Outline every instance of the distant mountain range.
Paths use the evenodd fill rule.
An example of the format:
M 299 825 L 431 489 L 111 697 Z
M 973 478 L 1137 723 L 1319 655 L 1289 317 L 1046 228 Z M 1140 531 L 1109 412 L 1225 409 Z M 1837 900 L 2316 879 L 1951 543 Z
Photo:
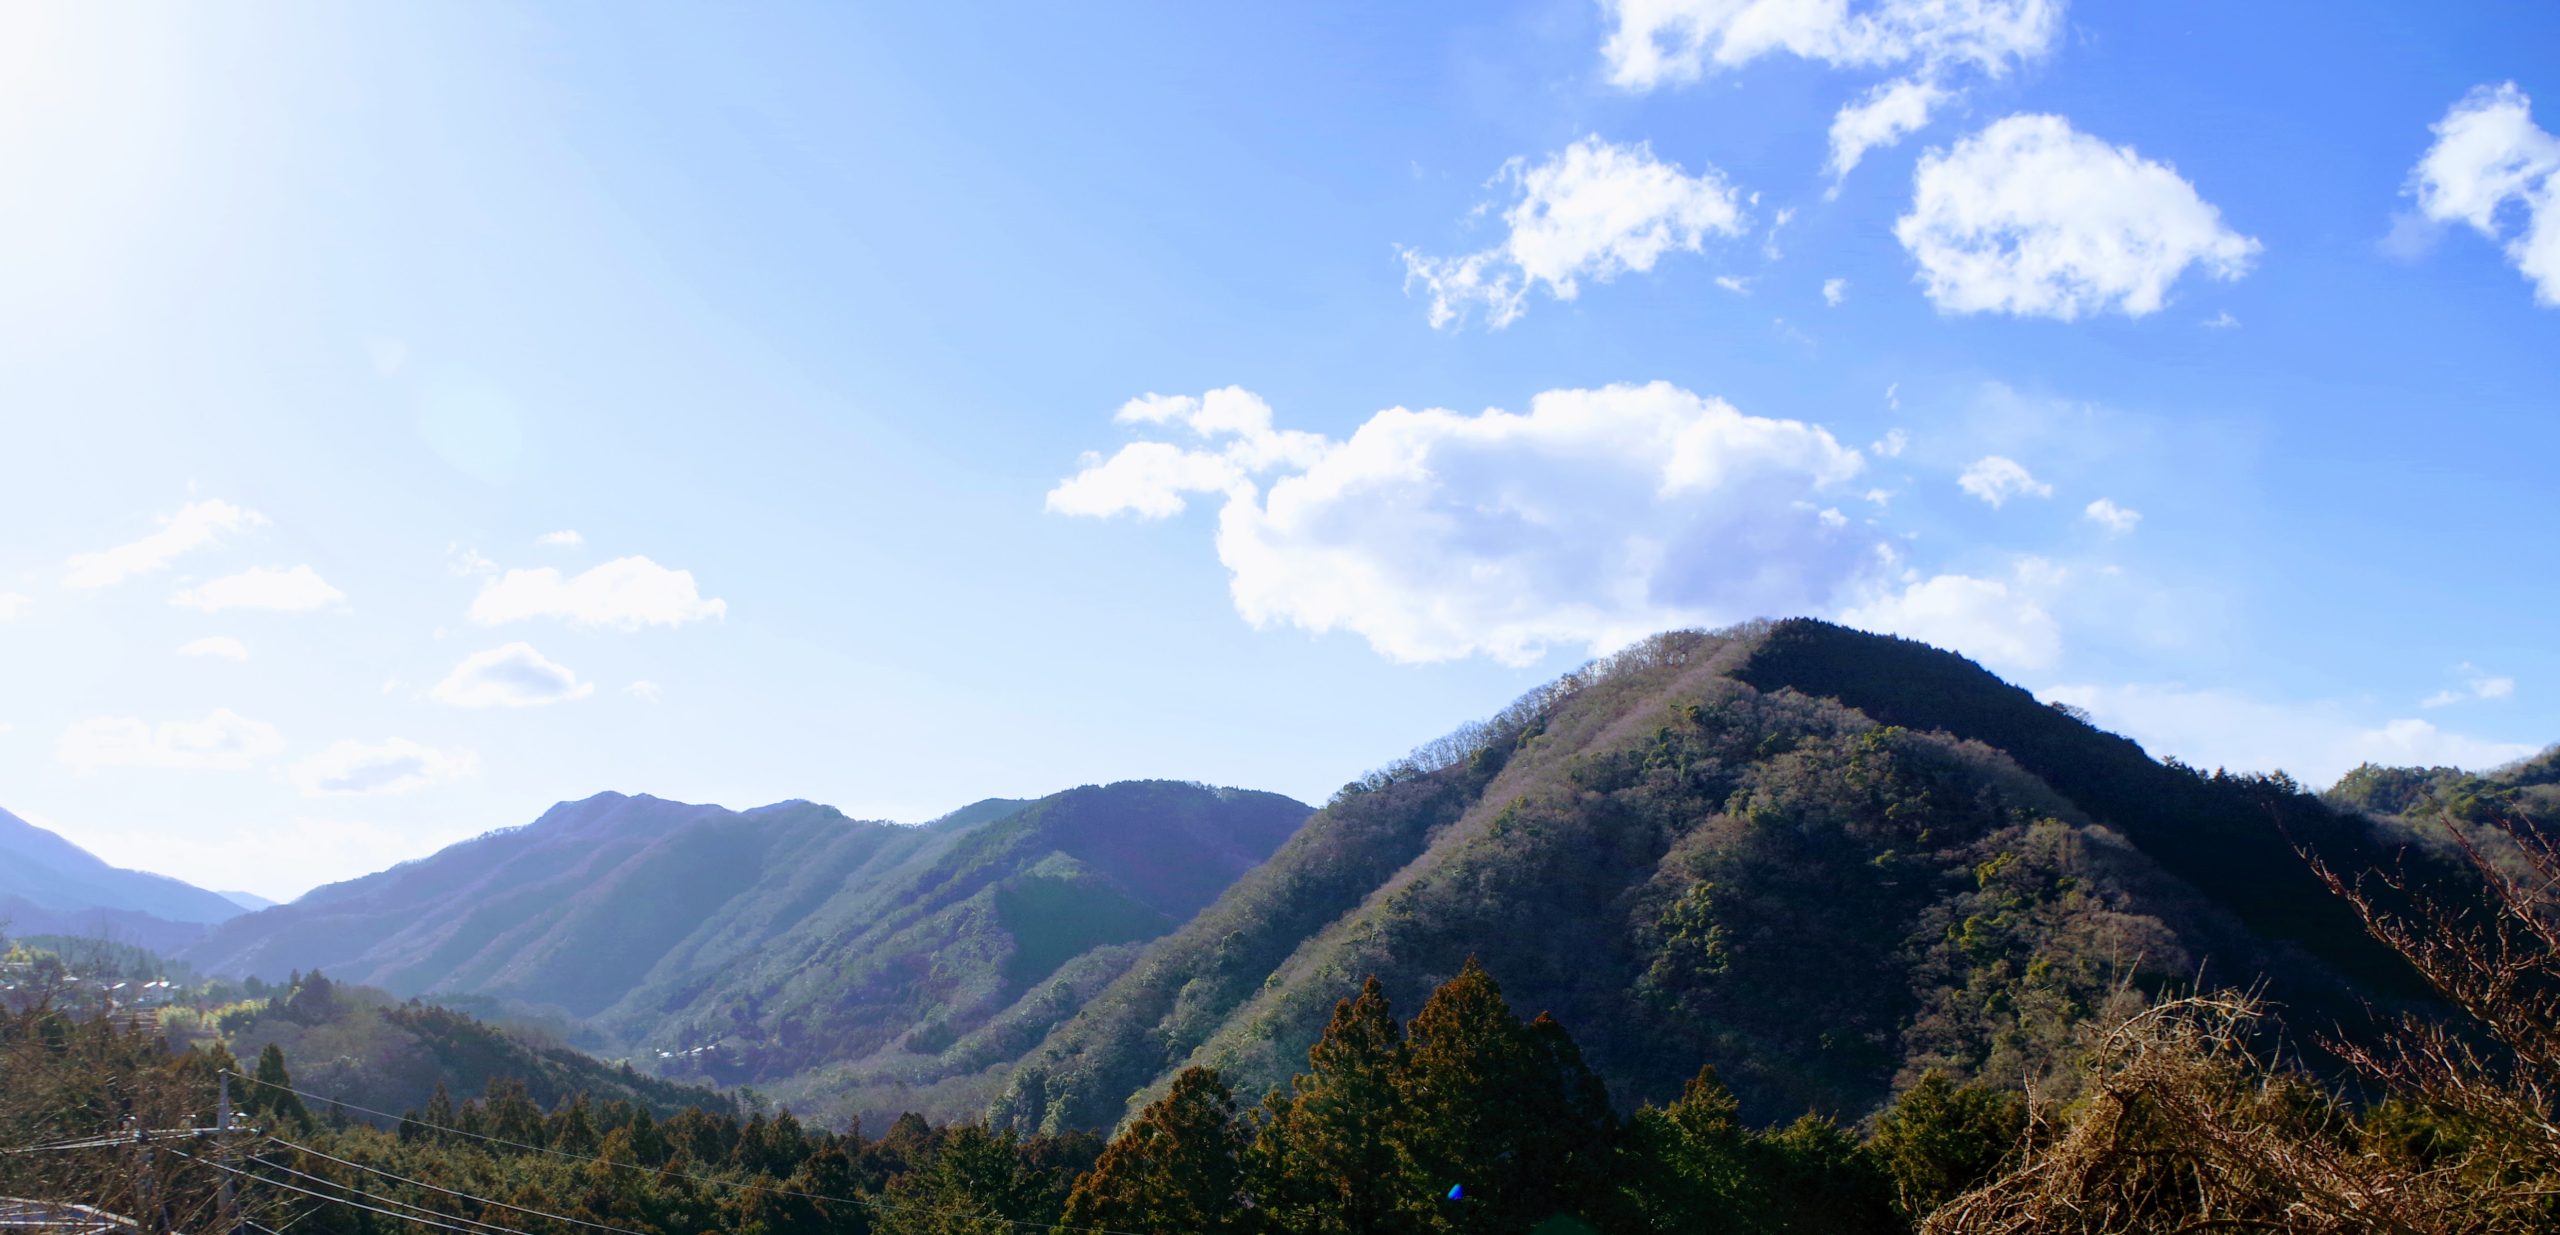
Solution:
M 858 1106 L 866 1089 L 886 1107 L 984 1102 L 997 1078 L 977 1075 L 1026 1051 L 1077 1006 L 1063 991 L 1096 989 L 1150 941 L 1175 929 L 1295 832 L 1311 808 L 1282 796 L 1170 782 L 1139 782 L 1071 790 L 1037 801 L 987 800 L 920 827 L 853 820 L 828 807 L 793 801 L 743 812 L 612 793 L 558 806 L 536 821 L 225 923 L 180 955 L 207 971 L 269 978 L 309 968 L 404 995 L 481 997 L 559 1011 L 586 1023 L 603 1043 L 688 1078 L 759 1085 L 803 1107 Z M 949 1085 L 951 1096 L 915 1095 L 918 1086 Z
M 201 935 L 207 926 L 241 914 L 244 908 L 227 897 L 166 876 L 114 867 L 54 833 L 0 809 L 0 928 L 12 934 L 62 934 L 112 938 L 162 951 L 171 950 Z
M 860 821 L 803 801 L 741 811 L 610 793 L 557 806 L 536 821 L 209 927 L 180 955 L 209 972 L 277 978 L 297 969 L 477 1008 L 567 1017 L 589 1047 L 682 1082 L 752 1085 L 810 1115 L 878 1122 L 906 1109 L 1047 1130 L 1115 1125 L 1189 1063 L 1215 1064 L 1248 1096 L 1287 1079 L 1338 999 L 1375 974 L 1404 1011 L 1477 956 L 1524 1011 L 1553 1011 L 1621 1102 L 1672 1097 L 1701 1064 L 1716 1064 L 1755 1121 L 1818 1110 L 1856 1119 L 1927 1070 L 2016 1085 L 2066 1070 L 2081 1026 L 2118 1003 L 2184 985 L 2258 984 L 2305 1027 L 2323 1030 L 2430 996 L 2314 877 L 2297 848 L 2350 870 L 2388 862 L 2433 879 L 2437 852 L 2400 815 L 2431 802 L 2542 804 L 2560 782 L 2551 757 L 2486 779 L 2441 769 L 2361 769 L 2322 800 L 2285 779 L 2211 774 L 2167 762 L 1942 650 L 1805 620 L 1660 636 L 1554 682 L 1504 711 L 1346 786 L 1320 811 L 1276 795 L 1166 781 L 1087 786 L 1033 801 L 990 799 L 923 826 Z

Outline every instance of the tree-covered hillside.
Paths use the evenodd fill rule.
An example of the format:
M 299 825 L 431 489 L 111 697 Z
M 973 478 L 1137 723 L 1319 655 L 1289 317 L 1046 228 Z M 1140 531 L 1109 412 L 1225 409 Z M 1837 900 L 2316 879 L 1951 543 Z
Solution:
M 2280 782 L 2165 766 L 1949 653 L 1808 621 L 1717 633 L 1663 635 L 1560 681 L 1493 719 L 1345 789 L 1271 860 L 1128 970 L 1022 1061 L 993 1111 L 1000 1122 L 1047 1129 L 1119 1124 L 1189 1064 L 1213 1066 L 1250 1091 L 1285 1079 L 1344 983 L 1375 973 L 1396 1001 L 1415 1000 L 1480 955 L 1522 1002 L 1574 1025 L 1592 1066 L 1622 1106 L 1674 1096 L 1700 1063 L 1716 1064 L 1755 1121 L 1818 1111 L 1856 1120 L 1929 1069 L 1954 1077 L 2062 1084 L 2070 1035 L 2109 1006 L 2192 981 L 2267 981 L 2296 1008 L 2320 1015 L 2424 993 L 2400 960 L 2373 943 L 2293 852 L 2302 843 L 2354 864 L 2383 857 L 2393 842 Z
M 988 1071 L 1010 1062 L 1153 940 L 1177 927 L 1296 830 L 1309 808 L 1282 796 L 1172 782 L 1082 787 L 1030 803 L 990 800 L 923 827 L 864 822 L 800 801 L 743 812 L 611 794 L 559 806 L 539 820 L 228 923 L 185 955 L 208 971 L 276 977 L 313 967 L 398 993 L 555 1011 L 574 1020 L 587 1046 L 633 1057 L 666 1076 L 725 1085 L 753 1084 L 826 1115 L 982 1106 L 997 1081 Z

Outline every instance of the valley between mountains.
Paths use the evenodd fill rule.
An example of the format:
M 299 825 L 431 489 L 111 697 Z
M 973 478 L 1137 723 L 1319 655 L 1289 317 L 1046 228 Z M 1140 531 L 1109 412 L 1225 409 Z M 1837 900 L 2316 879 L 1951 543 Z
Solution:
M 1166 781 L 1084 786 L 1032 801 L 986 800 L 923 826 L 861 821 L 804 801 L 740 811 L 609 792 L 555 807 L 535 821 L 203 929 L 178 955 L 204 973 L 278 981 L 299 970 L 502 1017 L 550 1022 L 575 1046 L 672 1081 L 752 1089 L 808 1117 L 884 1127 L 903 1110 L 1049 1132 L 1113 1128 L 1158 1095 L 1184 1065 L 1214 1065 L 1241 1094 L 1259 1094 L 1299 1071 L 1335 1004 L 1371 975 L 1406 1009 L 1478 958 L 1525 1014 L 1545 1009 L 1570 1030 L 1618 1106 L 1671 1099 L 1702 1064 L 1715 1064 L 1754 1123 L 1815 1111 L 1857 1121 L 1927 1072 L 2015 1087 L 2067 1071 L 2079 1027 L 2169 990 L 2253 983 L 2307 1032 L 2430 998 L 2402 960 L 2372 940 L 2303 859 L 2438 869 L 2398 814 L 2429 795 L 2547 793 L 2549 757 L 2485 779 L 2438 769 L 2365 769 L 2325 800 L 2287 781 L 2169 765 L 1953 655 L 1921 644 L 1802 620 L 1657 636 L 1540 689 L 1508 709 L 1348 784 L 1320 809 L 1273 794 Z

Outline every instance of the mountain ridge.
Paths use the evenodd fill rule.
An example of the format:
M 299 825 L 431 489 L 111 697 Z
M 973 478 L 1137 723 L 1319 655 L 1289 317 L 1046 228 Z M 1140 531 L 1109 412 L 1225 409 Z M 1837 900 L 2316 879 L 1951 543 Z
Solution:
M 0 923 L 19 933 L 108 934 L 157 948 L 169 948 L 200 935 L 207 926 L 241 914 L 245 909 L 228 897 L 162 874 L 116 867 L 61 836 L 0 809 Z

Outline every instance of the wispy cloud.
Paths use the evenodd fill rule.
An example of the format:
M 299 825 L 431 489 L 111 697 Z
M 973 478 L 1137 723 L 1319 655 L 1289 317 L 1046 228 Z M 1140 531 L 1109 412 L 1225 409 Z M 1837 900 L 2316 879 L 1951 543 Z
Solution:
M 308 564 L 287 568 L 255 568 L 213 580 L 193 588 L 181 590 L 170 598 L 172 604 L 209 612 L 242 609 L 299 612 L 315 610 L 345 601 L 345 593 L 328 583 Z
M 1613 144 L 1594 135 L 1535 165 L 1514 159 L 1495 179 L 1513 192 L 1500 217 L 1508 232 L 1500 244 L 1456 257 L 1438 257 L 1401 247 L 1409 286 L 1420 285 L 1430 296 L 1429 320 L 1435 328 L 1460 326 L 1476 308 L 1496 330 L 1525 314 L 1531 290 L 1542 287 L 1557 300 L 1575 300 L 1584 280 L 1606 282 L 1624 273 L 1650 271 L 1666 254 L 1703 252 L 1709 236 L 1739 237 L 1746 224 L 1737 193 L 1712 166 L 1692 175 L 1654 156 L 1649 143 Z
M 161 518 L 159 530 L 139 539 L 104 550 L 74 555 L 67 563 L 62 586 L 72 589 L 105 588 L 134 576 L 163 569 L 179 556 L 210 546 L 225 534 L 269 522 L 259 513 L 220 500 L 190 502 L 172 514 Z

